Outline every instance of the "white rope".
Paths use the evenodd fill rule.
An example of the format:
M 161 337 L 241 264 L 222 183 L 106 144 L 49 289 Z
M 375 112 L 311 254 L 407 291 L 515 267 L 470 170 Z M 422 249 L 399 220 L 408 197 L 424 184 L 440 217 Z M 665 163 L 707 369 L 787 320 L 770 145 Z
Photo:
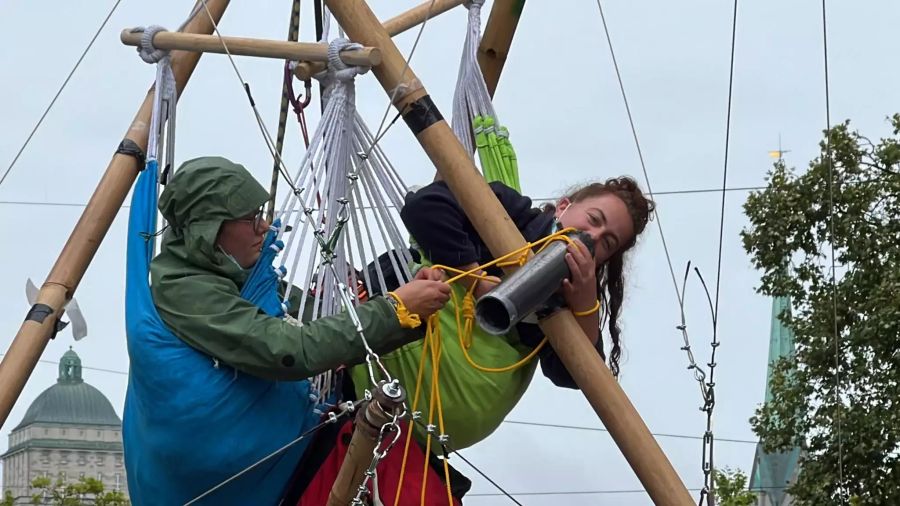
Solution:
M 313 135 L 309 149 L 294 179 L 297 187 L 305 189 L 302 195 L 287 195 L 281 209 L 282 216 L 294 214 L 296 240 L 288 242 L 284 257 L 293 257 L 292 282 L 298 274 L 297 267 L 303 252 L 304 241 L 311 230 L 327 240 L 339 225 L 339 213 L 345 204 L 348 218 L 346 225 L 355 234 L 371 236 L 370 218 L 363 208 L 382 205 L 386 202 L 402 203 L 402 195 L 397 191 L 406 187 L 395 183 L 383 188 L 395 194 L 381 198 L 373 197 L 369 191 L 364 198 L 359 192 L 350 192 L 351 181 L 348 176 L 365 177 L 368 182 L 373 171 L 383 172 L 386 158 L 380 150 L 376 150 L 363 159 L 357 154 L 370 147 L 371 135 L 357 114 L 353 103 L 355 98 L 354 77 L 368 69 L 348 66 L 339 59 L 340 51 L 361 47 L 339 39 L 330 44 L 328 69 L 314 77 L 323 83 L 325 107 L 319 129 Z M 381 243 L 356 241 L 356 250 L 351 257 L 348 251 L 348 241 L 338 241 L 334 246 L 334 264 L 344 282 L 357 280 L 356 269 L 364 269 L 369 260 L 376 256 L 379 249 L 386 246 L 403 247 L 402 235 L 392 218 L 391 225 L 378 227 L 382 237 Z M 307 256 L 306 287 L 316 287 L 316 298 L 313 302 L 313 318 L 337 313 L 341 308 L 339 298 L 335 291 L 335 281 L 326 269 L 315 269 L 321 259 L 316 251 L 311 251 Z M 378 180 L 391 181 L 397 177 L 392 174 L 378 174 Z M 311 220 L 307 217 L 306 209 L 312 209 Z M 308 300 L 301 302 L 305 310 Z M 367 284 L 374 280 L 366 279 Z
M 141 42 L 136 49 L 142 60 L 150 64 L 156 64 L 170 53 L 166 50 L 158 49 L 153 45 L 152 40 L 156 34 L 163 31 L 167 31 L 163 27 L 156 25 L 152 25 L 146 28 L 140 27 L 132 29 L 132 33 L 142 33 Z
M 477 52 L 481 37 L 481 10 L 485 0 L 470 0 L 464 4 L 468 10 L 468 20 L 466 36 L 458 74 L 457 85 L 453 98 L 452 121 L 452 129 L 460 141 L 471 155 L 475 150 L 472 126 L 472 121 L 475 116 L 491 117 L 495 119 L 494 124 L 499 124 L 477 58 Z
M 157 160 L 161 171 L 167 165 L 174 165 L 174 147 L 176 118 L 177 88 L 171 64 L 170 51 L 157 48 L 153 45 L 153 39 L 158 33 L 167 31 L 164 27 L 157 25 L 152 25 L 148 27 L 138 27 L 131 29 L 131 33 L 142 33 L 141 44 L 135 49 L 144 62 L 157 65 L 154 97 L 151 115 L 151 122 L 146 153 L 147 160 Z M 182 32 L 189 22 L 195 17 L 202 7 L 202 1 L 198 0 L 187 17 L 181 24 L 177 31 Z M 165 151 L 163 158 L 159 157 L 159 145 L 164 145 Z
M 357 283 L 361 281 L 369 291 L 386 292 L 386 272 L 375 262 L 374 276 L 366 268 L 384 251 L 397 250 L 397 255 L 391 255 L 390 264 L 401 284 L 411 279 L 409 264 L 412 260 L 397 209 L 402 205 L 407 188 L 375 141 L 371 132 L 355 109 L 355 77 L 370 70 L 365 67 L 349 66 L 339 59 L 341 52 L 362 47 L 345 39 L 336 39 L 329 44 L 327 69 L 313 77 L 322 83 L 324 108 L 318 127 L 311 137 L 309 147 L 292 178 L 293 187 L 297 189 L 286 194 L 277 214 L 283 225 L 290 225 L 292 232 L 286 236 L 287 226 L 282 226 L 278 233 L 285 246 L 279 258 L 277 269 L 288 283 L 283 301 L 285 308 L 295 285 L 300 288 L 300 316 L 312 320 L 342 312 L 346 302 L 340 284 L 348 285 L 353 307 L 358 305 Z M 327 398 L 333 386 L 331 374 L 312 378 L 313 390 L 319 400 Z
M 137 49 L 138 54 L 145 63 L 156 64 L 157 68 L 155 87 L 148 141 L 146 153 L 148 160 L 159 160 L 159 147 L 162 143 L 167 149 L 163 160 L 171 162 L 174 146 L 175 104 L 177 100 L 177 95 L 175 79 L 172 71 L 169 51 L 156 48 L 152 42 L 155 35 L 166 30 L 157 24 L 146 28 L 142 27 L 132 28 L 131 33 L 142 33 L 141 42 Z

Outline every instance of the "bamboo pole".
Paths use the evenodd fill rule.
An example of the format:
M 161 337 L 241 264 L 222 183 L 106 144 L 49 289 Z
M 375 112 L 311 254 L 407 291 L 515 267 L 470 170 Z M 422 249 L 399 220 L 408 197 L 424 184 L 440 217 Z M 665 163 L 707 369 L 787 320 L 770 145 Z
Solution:
M 155 34 L 152 40 L 154 47 L 165 50 L 176 50 L 261 57 L 297 61 L 311 61 L 328 62 L 328 44 L 245 38 L 241 37 L 220 37 L 212 35 L 163 31 Z M 348 65 L 371 66 L 378 65 L 381 61 L 380 51 L 376 48 L 366 48 L 342 51 L 340 55 L 341 60 Z M 126 30 L 121 31 L 120 38 L 123 44 L 131 46 L 140 46 L 143 33 Z
M 64 306 L 72 297 L 140 170 L 143 169 L 133 156 L 114 154 L 107 169 L 41 289 L 36 303 L 46 305 L 52 313 L 43 318 L 28 319 L 23 323 L 0 364 L 0 426 L 4 423 L 47 344 L 54 335 L 57 322 L 64 312 Z M 142 150 L 146 150 L 154 90 L 150 89 L 124 137 L 136 143 Z M 170 54 L 177 89 L 180 96 L 202 53 L 177 51 Z M 205 10 L 199 12 L 185 27 L 186 32 L 213 33 L 213 24 Z M 208 0 L 208 8 L 216 24 L 220 20 L 229 0 Z
M 423 3 L 386 21 L 383 25 L 384 29 L 393 37 L 398 35 L 422 23 L 427 19 L 432 18 L 464 3 L 465 0 L 428 0 Z M 314 62 L 301 62 L 295 67 L 294 74 L 298 79 L 305 81 L 326 68 L 325 64 Z
M 358 423 L 354 428 L 344 461 L 342 463 L 328 496 L 326 506 L 345 506 L 351 504 L 373 457 L 373 453 L 376 448 L 378 431 L 364 430 Z
M 330 491 L 327 506 L 345 506 L 351 503 L 362 485 L 367 473 L 374 472 L 378 462 L 374 460 L 376 448 L 380 454 L 389 443 L 382 440 L 382 437 L 392 438 L 400 435 L 390 431 L 382 431 L 382 427 L 393 422 L 395 413 L 399 413 L 406 398 L 405 391 L 396 383 L 382 383 L 371 390 L 373 399 L 366 404 L 365 408 L 357 412 L 352 437 L 345 457 Z
M 525 0 L 495 0 L 478 49 L 478 60 L 489 94 L 493 97 L 502 71 L 507 58 Z
M 281 82 L 281 98 L 279 110 L 278 129 L 276 135 L 275 150 L 276 156 L 274 161 L 270 186 L 270 198 L 267 205 L 266 220 L 270 223 L 274 222 L 274 217 L 279 177 L 286 132 L 287 118 L 290 106 L 290 91 L 292 82 L 284 79 Z M 299 38 L 301 0 L 293 0 L 292 5 L 287 40 L 297 42 Z
M 426 0 L 425 2 L 407 11 L 389 19 L 383 24 L 384 29 L 392 36 L 398 35 L 422 23 L 427 19 L 432 18 L 449 10 L 463 4 L 465 0 Z
M 524 246 L 525 241 L 485 181 L 476 170 L 470 156 L 461 145 L 428 97 L 426 91 L 374 15 L 363 0 L 325 0 L 335 17 L 354 41 L 383 50 L 383 62 L 373 72 L 404 117 L 418 140 L 458 200 L 475 228 L 495 256 Z M 692 505 L 693 501 L 674 469 L 653 438 L 643 421 L 595 351 L 569 311 L 561 311 L 542 322 L 541 326 L 562 360 L 617 443 L 654 502 L 660 505 Z
M 556 313 L 540 322 L 541 329 L 548 338 L 549 342 L 581 390 L 656 505 L 694 505 L 693 499 L 641 417 L 583 332 L 569 310 Z

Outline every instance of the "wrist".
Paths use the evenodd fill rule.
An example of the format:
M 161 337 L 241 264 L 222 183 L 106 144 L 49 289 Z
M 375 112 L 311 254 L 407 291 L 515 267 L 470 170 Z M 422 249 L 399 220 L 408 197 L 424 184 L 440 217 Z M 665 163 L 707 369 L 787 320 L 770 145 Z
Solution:
M 401 327 L 406 328 L 415 328 L 421 325 L 421 318 L 416 314 L 411 313 L 405 305 L 402 299 L 394 292 L 389 292 L 386 296 L 386 298 L 393 308 Z
M 390 294 L 385 294 L 384 297 L 387 302 L 388 302 L 394 313 L 396 315 L 398 312 L 399 307 L 397 299 L 394 295 Z
M 594 304 L 591 306 L 586 305 L 588 304 L 576 305 L 577 306 L 570 305 L 570 308 L 573 314 L 578 317 L 589 316 L 599 312 L 601 304 L 599 300 L 595 300 Z

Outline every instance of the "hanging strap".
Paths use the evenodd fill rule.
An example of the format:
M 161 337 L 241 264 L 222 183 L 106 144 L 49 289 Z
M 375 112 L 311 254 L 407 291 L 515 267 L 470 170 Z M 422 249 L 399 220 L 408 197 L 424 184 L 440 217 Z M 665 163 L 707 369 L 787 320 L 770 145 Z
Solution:
M 156 48 L 153 44 L 153 37 L 166 29 L 156 24 L 146 28 L 138 27 L 130 30 L 134 33 L 142 33 L 141 44 L 136 48 L 141 59 L 147 63 L 157 65 L 154 96 L 146 157 L 147 166 L 154 165 L 158 171 L 160 166 L 167 175 L 174 160 L 175 123 L 177 96 L 176 83 L 172 69 L 169 51 Z M 164 146 L 164 153 L 160 157 L 160 145 Z M 165 185 L 165 180 L 160 182 Z
M 471 0 L 464 3 L 468 10 L 467 32 L 460 64 L 456 89 L 454 93 L 452 127 L 454 132 L 462 144 L 472 154 L 476 149 L 484 178 L 489 181 L 499 181 L 521 192 L 515 153 L 509 141 L 509 131 L 501 126 L 494 108 L 477 59 L 477 52 L 481 37 L 481 10 L 485 0 Z

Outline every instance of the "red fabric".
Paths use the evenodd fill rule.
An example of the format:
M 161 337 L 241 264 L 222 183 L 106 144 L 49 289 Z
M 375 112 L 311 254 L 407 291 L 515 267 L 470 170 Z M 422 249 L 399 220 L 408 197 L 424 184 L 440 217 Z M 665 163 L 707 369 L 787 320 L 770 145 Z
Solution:
M 347 452 L 349 440 L 352 435 L 352 422 L 346 421 L 337 435 L 334 447 L 325 460 L 304 492 L 296 506 L 320 506 L 327 503 L 329 493 Z M 405 425 L 402 437 L 377 467 L 378 488 L 381 501 L 385 506 L 393 506 L 401 468 L 407 427 Z M 426 460 L 424 450 L 412 440 L 408 453 L 399 506 L 420 506 L 421 502 L 421 484 Z M 446 506 L 448 502 L 444 475 L 429 467 L 426 485 L 425 504 L 429 506 Z M 461 501 L 455 498 L 451 506 L 461 506 Z M 368 489 L 372 490 L 371 482 Z

